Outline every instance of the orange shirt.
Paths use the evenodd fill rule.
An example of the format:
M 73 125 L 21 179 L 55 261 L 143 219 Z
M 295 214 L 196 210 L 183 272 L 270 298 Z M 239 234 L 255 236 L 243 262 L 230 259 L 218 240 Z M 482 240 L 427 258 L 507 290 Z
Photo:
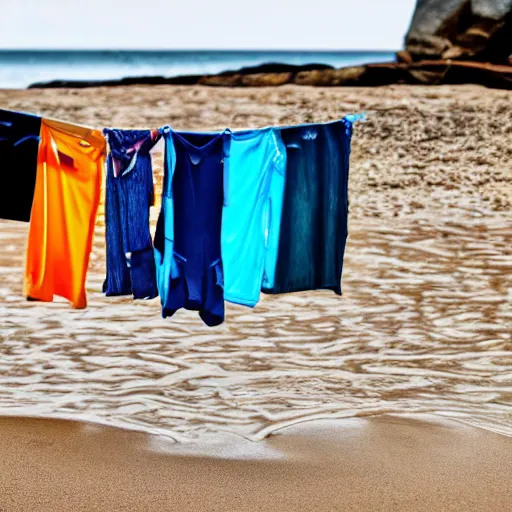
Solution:
M 52 301 L 55 294 L 70 300 L 75 308 L 86 308 L 85 279 L 91 251 L 95 220 L 99 202 L 105 151 L 105 139 L 100 131 L 56 121 L 42 119 L 36 181 L 30 224 L 24 286 L 26 297 L 43 301 Z

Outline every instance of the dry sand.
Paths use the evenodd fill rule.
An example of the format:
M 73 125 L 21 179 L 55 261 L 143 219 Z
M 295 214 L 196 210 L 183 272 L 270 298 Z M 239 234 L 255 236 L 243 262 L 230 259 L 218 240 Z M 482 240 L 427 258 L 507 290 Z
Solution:
M 394 86 L 371 88 L 320 88 L 289 86 L 270 88 L 216 88 L 196 86 L 139 86 L 77 90 L 69 89 L 0 91 L 0 107 L 15 110 L 22 110 L 98 127 L 158 127 L 168 123 L 177 129 L 210 130 L 228 127 L 232 129 L 335 120 L 347 113 L 368 112 L 368 122 L 358 124 L 353 144 L 350 185 L 351 215 L 399 216 L 427 208 L 445 212 L 456 204 L 477 209 L 512 210 L 512 95 L 510 91 L 487 89 L 478 85 L 460 86 Z
M 500 325 L 506 317 L 506 245 L 512 202 L 512 93 L 473 86 L 350 88 L 283 87 L 255 89 L 226 89 L 160 86 L 69 90 L 0 91 L 0 108 L 27 111 L 95 126 L 142 127 L 170 124 L 179 129 L 240 128 L 333 120 L 349 112 L 368 112 L 368 121 L 357 125 L 353 143 L 350 190 L 352 232 L 348 247 L 349 267 L 344 310 L 294 297 L 279 302 L 288 319 L 284 331 L 282 322 L 272 329 L 284 338 L 252 361 L 252 341 L 266 331 L 258 324 L 254 335 L 241 324 L 231 346 L 231 331 L 223 331 L 224 375 L 262 371 L 278 358 L 274 346 L 291 352 L 283 357 L 303 363 L 327 361 L 321 352 L 294 349 L 293 335 L 303 340 L 308 319 L 297 316 L 314 307 L 324 324 L 336 325 L 332 335 L 307 331 L 314 341 L 326 337 L 325 354 L 356 355 L 368 346 L 368 358 L 344 370 L 359 377 L 378 371 L 379 353 L 386 351 L 379 378 L 358 389 L 359 380 L 347 380 L 343 392 L 356 404 L 375 395 L 385 408 L 386 392 L 403 411 L 431 402 L 435 407 L 462 402 L 469 412 L 480 405 L 481 421 L 494 410 L 505 431 L 510 431 L 507 355 L 512 345 Z M 308 423 L 283 429 L 261 442 L 244 441 L 238 436 L 219 435 L 216 443 L 173 444 L 169 439 L 90 424 L 38 419 L 0 418 L 0 511 L 240 511 L 244 510 L 309 511 L 506 511 L 512 502 L 512 438 L 428 416 L 419 421 L 382 415 L 378 418 Z M 10 341 L 4 355 L 12 362 L 5 385 L 0 391 L 0 405 L 13 401 L 12 389 L 22 385 L 25 401 L 32 391 L 30 376 L 42 372 L 33 385 L 51 397 L 53 383 L 79 392 L 89 369 L 76 368 L 83 357 L 72 348 L 79 340 L 62 338 L 61 330 L 83 329 L 83 337 L 91 336 L 91 323 L 72 312 L 46 323 L 35 305 L 18 305 L 18 280 L 12 277 L 22 266 L 20 239 L 25 235 L 13 224 L 6 224 L 10 251 L 5 254 L 5 315 L 9 316 Z M 200 432 L 204 418 L 226 410 L 231 400 L 209 394 L 194 394 L 196 389 L 185 380 L 179 389 Z M 326 384 L 313 374 L 304 381 L 293 380 L 284 391 L 300 396 L 308 388 L 336 401 L 338 376 Z M 472 308 L 463 314 L 480 324 L 477 343 L 470 344 L 472 332 L 455 329 L 466 322 L 457 318 L 463 303 Z M 196 357 L 216 362 L 217 354 L 202 343 L 195 355 L 187 345 L 180 356 L 189 364 Z M 418 247 L 428 251 L 432 241 L 444 251 L 421 253 L 431 267 L 418 271 L 409 284 Z M 335 346 L 343 331 L 357 338 L 358 313 L 366 323 L 354 345 Z M 400 309 L 386 310 L 389 295 L 411 288 Z M 41 360 L 54 353 L 51 337 L 57 335 L 68 353 L 43 364 Z M 133 338 L 134 348 L 116 355 L 136 369 L 129 355 L 142 351 L 143 339 Z M 279 322 L 271 314 L 272 302 L 264 302 L 260 313 L 262 326 Z M 400 275 L 380 264 L 395 265 L 402 246 L 414 249 L 402 260 Z M 109 308 L 96 296 L 91 300 L 100 325 Z M 145 304 L 136 310 L 123 300 L 124 314 L 154 315 Z M 104 260 L 93 260 L 93 285 L 99 286 Z M 456 275 L 465 254 L 470 254 L 477 266 Z M 477 292 L 483 296 L 477 312 L 468 300 Z M 246 400 L 270 386 L 244 389 Z M 277 416 L 283 406 L 277 397 L 268 414 Z M 416 236 L 425 238 L 428 247 L 408 243 Z M 435 285 L 424 276 L 442 274 L 446 275 Z M 335 324 L 337 314 L 347 314 L 346 326 Z M 286 362 L 275 374 L 297 371 Z M 79 376 L 66 382 L 65 368 Z M 365 239 L 365 227 L 372 223 L 372 235 Z M 177 323 L 177 336 L 189 325 Z M 499 243 L 489 249 L 492 232 Z M 411 363 L 405 357 L 413 352 L 418 357 Z M 246 313 L 231 310 L 234 319 Z M 234 346 L 244 351 L 237 360 Z M 182 417 L 176 424 L 191 427 Z M 454 319 L 443 324 L 443 313 Z M 458 243 L 463 244 L 465 253 L 458 254 Z M 23 326 L 28 314 L 33 325 Z M 500 224 L 487 235 L 492 222 Z M 424 277 L 421 294 L 415 290 Z M 14 339 L 23 331 L 26 341 Z M 379 236 L 391 238 L 381 245 Z M 458 292 L 458 303 L 449 303 Z M 134 381 L 148 376 L 135 374 Z
M 56 511 L 62 512 L 103 511 L 155 512 L 168 511 L 280 511 L 284 512 L 309 511 L 451 511 L 496 512 L 509 510 L 512 501 L 510 439 L 448 422 L 420 421 L 384 417 L 380 419 L 317 423 L 289 429 L 260 443 L 226 439 L 213 446 L 177 445 L 154 436 L 66 421 L 11 419 L 0 419 L 0 461 L 0 508 L 1 512 Z

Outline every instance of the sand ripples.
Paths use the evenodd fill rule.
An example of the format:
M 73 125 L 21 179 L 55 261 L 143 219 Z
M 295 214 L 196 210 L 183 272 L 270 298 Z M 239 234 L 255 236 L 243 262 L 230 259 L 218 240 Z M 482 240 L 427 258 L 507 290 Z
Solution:
M 226 323 L 214 331 L 203 326 L 195 312 L 181 312 L 167 321 L 160 318 L 158 301 L 133 302 L 127 298 L 104 298 L 100 292 L 103 277 L 104 259 L 100 226 L 88 283 L 89 307 L 82 311 L 72 310 L 63 300 L 50 304 L 28 303 L 20 296 L 26 226 L 2 221 L 1 237 L 4 249 L 0 257 L 0 414 L 14 414 L 78 418 L 166 434 L 182 442 L 227 431 L 258 440 L 287 425 L 312 419 L 426 412 L 447 416 L 512 436 L 512 217 L 505 215 L 480 217 L 461 215 L 451 219 L 412 218 L 384 224 L 374 221 L 352 222 L 345 264 L 343 299 L 328 292 L 305 293 L 265 298 L 255 310 L 228 305 Z

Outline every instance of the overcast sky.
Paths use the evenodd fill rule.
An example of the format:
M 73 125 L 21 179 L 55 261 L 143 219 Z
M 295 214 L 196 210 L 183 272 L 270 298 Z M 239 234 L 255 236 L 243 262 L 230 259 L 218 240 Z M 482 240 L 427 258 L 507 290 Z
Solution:
M 248 0 L 1 0 L 0 28 L 0 48 L 86 48 L 229 49 L 400 49 L 413 11 L 416 0 Z

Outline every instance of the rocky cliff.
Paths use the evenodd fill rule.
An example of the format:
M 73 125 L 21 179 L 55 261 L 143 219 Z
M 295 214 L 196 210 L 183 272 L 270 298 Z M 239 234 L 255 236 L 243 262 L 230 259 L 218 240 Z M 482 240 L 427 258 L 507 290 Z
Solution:
M 458 59 L 482 61 L 502 64 L 507 63 L 512 51 L 512 0 L 417 0 L 415 12 L 405 40 L 406 52 L 399 52 L 399 58 L 405 61 L 428 59 Z

